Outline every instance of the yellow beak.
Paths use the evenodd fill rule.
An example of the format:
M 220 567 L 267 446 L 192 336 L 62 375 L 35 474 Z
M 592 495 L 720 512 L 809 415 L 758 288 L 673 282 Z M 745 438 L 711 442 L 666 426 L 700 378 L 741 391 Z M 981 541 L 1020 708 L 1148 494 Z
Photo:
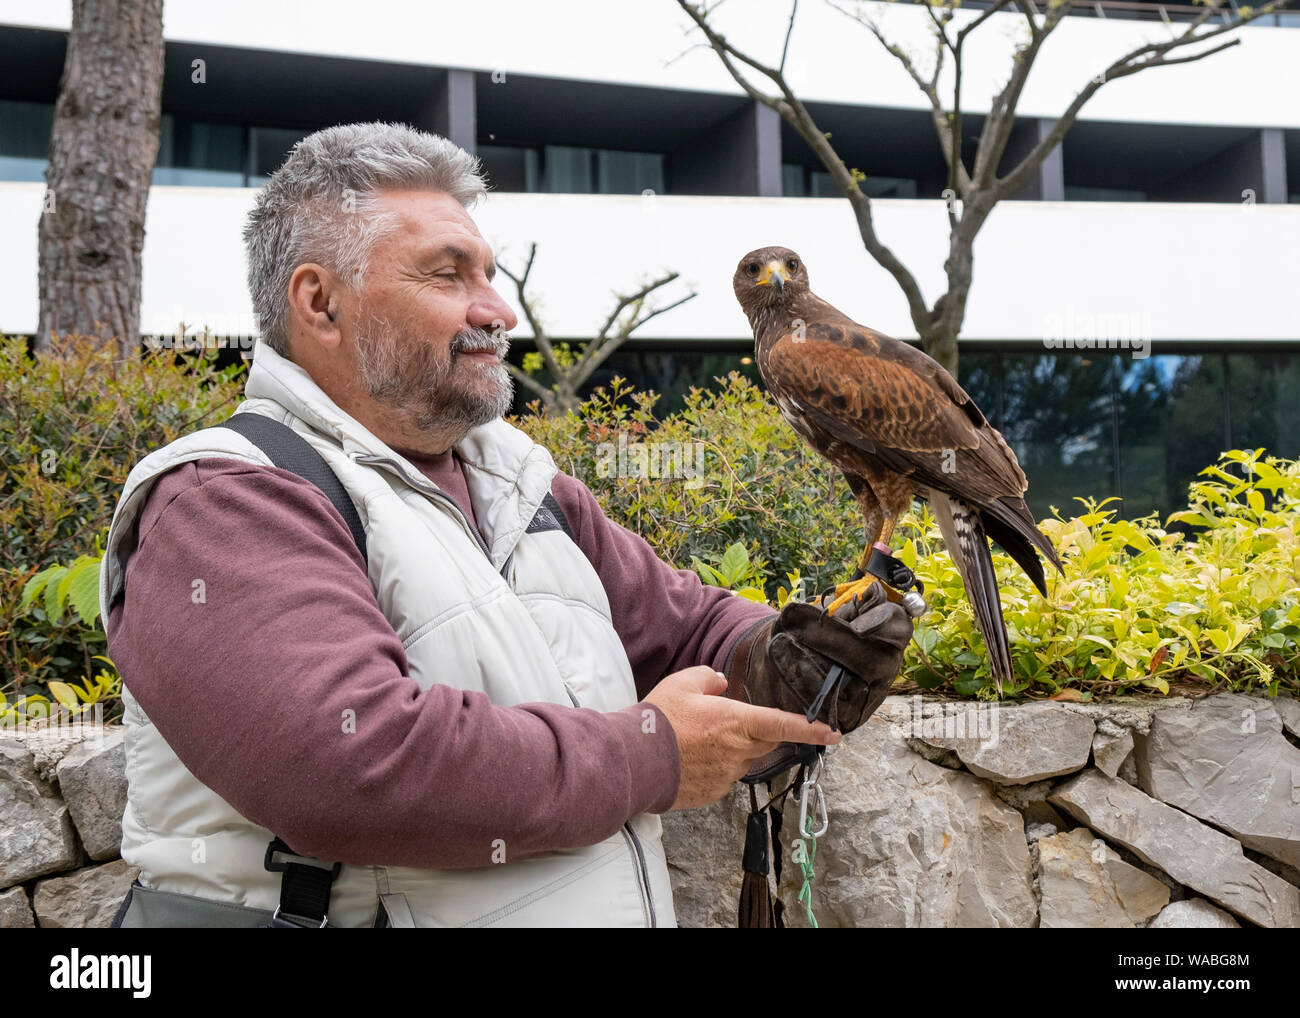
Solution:
M 790 277 L 786 272 L 783 265 L 779 261 L 773 260 L 765 266 L 755 285 L 775 285 L 779 291 L 783 288 L 784 284 L 789 281 Z

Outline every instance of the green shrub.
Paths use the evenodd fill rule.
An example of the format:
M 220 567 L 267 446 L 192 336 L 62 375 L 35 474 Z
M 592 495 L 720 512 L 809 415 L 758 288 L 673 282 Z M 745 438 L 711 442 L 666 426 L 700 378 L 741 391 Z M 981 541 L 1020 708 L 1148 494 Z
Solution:
M 116 361 L 113 346 L 86 339 L 57 340 L 53 354 L 30 359 L 24 338 L 0 338 L 0 433 L 5 434 L 6 450 L 0 477 L 0 711 L 16 702 L 49 702 L 51 680 L 65 684 L 52 698 L 68 703 L 69 690 L 78 679 L 87 697 L 114 695 L 93 660 L 101 655 L 107 638 L 94 619 L 99 613 L 96 563 L 125 479 L 137 460 L 185 433 L 227 417 L 242 396 L 242 364 L 217 370 L 214 350 L 181 363 L 168 351 L 125 362 Z M 70 602 L 75 611 L 65 614 L 62 606 Z
M 1169 518 L 1201 529 L 1197 540 L 1164 530 L 1155 515 L 1135 521 L 1119 520 L 1101 503 L 1081 497 L 1083 515 L 1045 520 L 1041 526 L 1057 545 L 1067 571 L 1064 578 L 1049 573 L 1047 599 L 1040 596 L 1014 562 L 999 550 L 994 556 L 1017 678 L 1004 695 L 1078 699 L 1123 691 L 1169 692 L 1171 682 L 1234 689 L 1300 687 L 1300 463 L 1268 458 L 1257 452 L 1230 451 L 1191 488 L 1189 508 Z M 515 422 L 552 452 L 560 468 L 587 482 L 609 516 L 639 533 L 668 561 L 697 569 L 704 581 L 782 605 L 788 596 L 818 593 L 851 575 L 863 548 L 863 521 L 839 473 L 803 445 L 760 389 L 733 372 L 716 392 L 692 391 L 682 412 L 655 420 L 653 394 L 630 391 L 621 381 L 594 394 L 574 414 L 557 419 L 529 415 Z M 918 621 L 902 677 L 920 687 L 965 696 L 995 697 L 984 648 L 957 571 L 927 510 L 906 516 L 896 532 L 895 549 L 924 582 L 930 611 Z M 701 443 L 704 469 L 695 476 L 652 477 L 629 456 L 610 457 L 621 441 L 623 447 Z
M 687 568 L 694 557 L 717 568 L 728 546 L 741 543 L 755 568 L 767 575 L 766 597 L 776 599 L 778 583 L 800 576 L 811 593 L 850 573 L 863 548 L 863 522 L 843 480 L 796 436 L 761 389 L 736 372 L 721 380 L 718 391 L 692 389 L 681 412 L 657 420 L 653 413 L 656 394 L 631 390 L 621 379 L 597 391 L 572 414 L 554 419 L 530 414 L 513 422 L 551 451 L 560 469 L 588 483 L 609 516 L 644 537 L 665 560 Z M 637 467 L 632 452 L 646 444 L 658 456 L 647 456 L 652 477 Z M 677 476 L 665 479 L 665 460 Z
M 1300 690 L 1300 462 L 1266 457 L 1256 450 L 1228 452 L 1190 488 L 1188 507 L 1167 520 L 1199 528 L 1196 540 L 1165 530 L 1155 515 L 1127 522 L 1095 500 L 1080 497 L 1083 515 L 1042 521 L 1065 563 L 1065 578 L 1049 574 L 1047 599 L 1040 596 L 1007 555 L 994 553 L 1017 678 L 1004 695 L 1084 699 L 1126 690 L 1165 694 L 1178 685 Z M 107 348 L 84 347 L 32 364 L 19 340 L 0 345 L 0 414 L 12 439 L 0 496 L 6 555 L 0 562 L 0 664 L 4 669 L 0 715 L 55 700 L 75 710 L 117 697 L 116 675 L 91 665 L 104 643 L 95 582 L 104 534 L 130 466 L 181 434 L 227 416 L 242 395 L 238 367 L 217 372 L 207 357 L 188 370 L 160 358 L 118 365 Z M 551 451 L 560 468 L 588 483 L 608 516 L 642 535 L 669 562 L 694 569 L 704 581 L 777 606 L 827 589 L 852 573 L 863 546 L 862 517 L 838 473 L 799 440 L 761 389 L 734 372 L 714 391 L 692 390 L 682 412 L 655 419 L 655 394 L 633 391 L 620 380 L 596 392 L 573 414 L 550 418 L 534 412 L 513 422 Z M 925 584 L 930 611 L 918 621 L 901 678 L 917 687 L 986 699 L 996 695 L 959 575 L 925 509 L 901 520 L 894 546 Z

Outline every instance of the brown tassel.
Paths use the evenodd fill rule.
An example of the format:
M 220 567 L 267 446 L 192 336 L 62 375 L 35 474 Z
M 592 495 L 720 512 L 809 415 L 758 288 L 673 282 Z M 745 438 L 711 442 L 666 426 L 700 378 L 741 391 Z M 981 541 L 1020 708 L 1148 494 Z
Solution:
M 775 928 L 776 924 L 768 875 L 769 871 L 769 842 L 767 816 L 758 809 L 754 790 L 752 785 L 750 789 L 753 812 L 749 816 L 742 864 L 744 872 L 738 912 L 738 928 Z
M 738 924 L 738 928 L 775 928 L 775 922 L 767 877 L 745 871 L 741 893 Z

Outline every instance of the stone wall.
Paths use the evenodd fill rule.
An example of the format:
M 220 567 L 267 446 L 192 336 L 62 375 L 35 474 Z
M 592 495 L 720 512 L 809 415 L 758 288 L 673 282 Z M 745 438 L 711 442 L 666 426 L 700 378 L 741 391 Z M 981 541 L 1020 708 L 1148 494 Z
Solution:
M 126 805 L 125 760 L 121 728 L 76 727 L 44 733 L 0 732 L 0 927 L 108 928 L 138 871 L 120 860 L 121 818 Z
M 812 907 L 819 926 L 942 927 L 1300 927 L 1300 702 L 1224 694 L 1196 700 L 1113 700 L 1101 705 L 1048 702 L 1019 706 L 947 705 L 891 696 L 869 722 L 829 752 L 822 780 L 831 826 L 815 847 Z M 713 807 L 665 815 L 665 838 L 681 926 L 735 926 L 748 795 L 743 788 Z M 784 861 L 781 892 L 787 926 L 809 925 L 796 899 L 803 878 L 791 860 L 798 822 L 796 795 L 789 795 L 783 813 Z
M 1101 705 L 1050 702 L 1016 706 L 953 704 L 891 696 L 867 724 L 828 752 L 823 781 L 831 826 L 816 846 L 812 907 L 821 926 L 956 927 L 1127 927 L 1300 926 L 1300 702 L 1221 694 L 1199 700 L 1111 701 Z M 55 736 L 0 732 L 0 927 L 108 927 L 137 872 L 118 858 L 126 796 L 122 729 L 89 728 Z M 707 808 L 664 815 L 665 839 L 681 926 L 735 926 L 748 795 L 740 785 L 734 795 Z M 809 925 L 796 901 L 799 868 L 790 861 L 799 808 L 791 794 L 784 809 L 785 864 L 781 891 L 788 926 Z

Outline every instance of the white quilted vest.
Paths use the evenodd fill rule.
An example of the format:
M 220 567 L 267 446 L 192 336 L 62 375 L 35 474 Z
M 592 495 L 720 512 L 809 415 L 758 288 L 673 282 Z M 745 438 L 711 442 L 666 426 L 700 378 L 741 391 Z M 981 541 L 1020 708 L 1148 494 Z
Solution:
M 525 533 L 558 470 L 548 452 L 502 419 L 472 430 L 456 447 L 486 547 L 449 496 L 332 402 L 304 370 L 258 341 L 239 413 L 259 413 L 289 425 L 320 453 L 350 494 L 367 533 L 369 581 L 384 614 L 405 647 L 411 678 L 423 689 L 437 682 L 483 692 L 500 706 L 542 701 L 612 711 L 638 702 L 631 670 L 597 574 L 575 543 L 561 529 Z M 583 849 L 512 861 L 505 843 L 505 864 L 453 870 L 343 865 L 334 886 L 329 915 L 336 926 L 371 926 L 382 895 L 403 895 L 416 926 L 675 926 L 672 896 L 658 816 L 643 813 L 605 841 Z M 263 868 L 272 832 L 249 821 L 189 772 L 129 692 L 131 676 L 124 676 L 128 803 L 123 820 L 122 857 L 139 868 L 142 885 L 271 911 L 279 902 L 280 874 Z M 273 465 L 262 451 L 230 429 L 220 428 L 186 435 L 142 459 L 129 474 L 112 521 L 99 584 L 106 612 L 121 589 L 133 543 L 126 540 L 156 478 L 179 463 L 214 455 Z M 239 526 L 222 524 L 222 531 L 236 541 Z

